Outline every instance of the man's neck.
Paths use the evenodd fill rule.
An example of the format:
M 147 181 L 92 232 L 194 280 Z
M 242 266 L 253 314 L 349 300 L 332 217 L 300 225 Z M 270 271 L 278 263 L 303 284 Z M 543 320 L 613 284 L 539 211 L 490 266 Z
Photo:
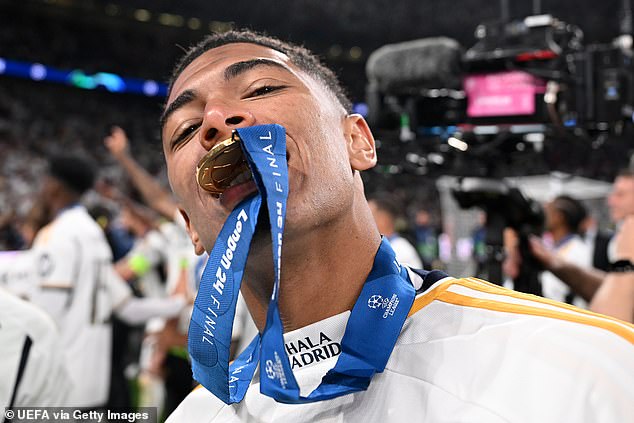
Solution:
M 285 240 L 282 252 L 282 275 L 279 305 L 285 332 L 299 328 L 351 309 L 354 305 L 365 281 L 372 268 L 381 240 L 369 212 L 349 215 L 345 218 L 320 227 L 303 236 Z M 273 283 L 273 266 L 271 251 L 250 256 L 241 290 L 253 318 L 260 331 L 264 329 L 267 310 Z
M 59 215 L 63 211 L 77 204 L 77 199 L 73 197 L 69 197 L 61 195 L 58 201 L 52 203 L 49 208 L 51 217 L 52 219 Z
M 563 242 L 569 237 L 573 234 L 563 227 L 559 228 L 556 228 L 551 230 L 551 234 L 553 239 L 554 244 L 557 246 L 561 244 Z

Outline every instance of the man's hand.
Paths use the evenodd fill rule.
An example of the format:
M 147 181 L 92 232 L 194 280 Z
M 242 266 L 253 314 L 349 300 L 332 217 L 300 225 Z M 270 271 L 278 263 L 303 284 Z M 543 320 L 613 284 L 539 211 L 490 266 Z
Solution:
M 629 260 L 634 262 L 634 216 L 630 215 L 625 219 L 616 236 L 615 242 L 616 250 L 616 258 L 619 260 Z
M 502 265 L 502 269 L 503 273 L 512 279 L 516 279 L 519 276 L 522 259 L 519 248 L 519 239 L 516 231 L 510 228 L 505 228 L 503 234 L 503 240 L 505 255 Z
M 118 126 L 114 126 L 110 135 L 104 138 L 104 144 L 112 155 L 117 159 L 128 155 L 129 149 L 127 136 L 124 130 Z
M 188 303 L 193 304 L 194 298 L 191 293 L 188 284 L 188 267 L 189 265 L 187 259 L 183 258 L 182 257 L 180 265 L 180 272 L 179 277 L 176 284 L 173 289 L 170 293 L 171 296 L 181 296 L 185 298 Z
M 559 259 L 552 252 L 547 249 L 539 238 L 535 236 L 531 236 L 529 239 L 530 251 L 533 256 L 546 270 L 553 271 L 559 263 Z

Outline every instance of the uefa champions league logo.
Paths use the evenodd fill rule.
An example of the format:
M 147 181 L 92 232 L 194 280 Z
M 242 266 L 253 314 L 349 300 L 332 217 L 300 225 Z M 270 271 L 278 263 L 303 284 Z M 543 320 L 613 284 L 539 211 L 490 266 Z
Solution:
M 273 379 L 274 379 L 276 374 L 272 360 L 267 360 L 265 366 L 265 371 L 268 378 Z
M 274 350 L 274 357 L 275 361 L 271 360 L 266 360 L 264 368 L 265 368 L 265 372 L 268 378 L 273 380 L 278 378 L 280 386 L 285 390 L 287 385 L 287 380 L 282 362 L 278 353 Z
M 380 309 L 385 310 L 382 317 L 385 319 L 394 314 L 399 303 L 399 299 L 397 295 L 393 294 L 389 299 L 380 295 L 376 294 L 370 297 L 367 302 L 368 307 L 372 309 Z
M 368 307 L 374 309 L 387 307 L 388 302 L 389 300 L 379 295 L 372 295 L 368 300 Z

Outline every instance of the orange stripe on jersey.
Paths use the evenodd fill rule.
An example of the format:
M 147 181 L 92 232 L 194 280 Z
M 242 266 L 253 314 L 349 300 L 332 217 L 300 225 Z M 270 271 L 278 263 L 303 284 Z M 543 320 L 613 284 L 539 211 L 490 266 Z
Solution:
M 453 284 L 457 280 L 452 278 L 452 279 L 442 283 L 427 293 L 421 294 L 415 298 L 414 302 L 408 314 L 408 318 L 419 311 L 433 301 L 443 292 Z
M 450 278 L 428 292 L 422 293 L 418 295 L 415 299 L 413 304 L 407 316 L 410 317 L 414 314 L 419 311 L 430 303 L 438 298 L 438 296 L 448 289 L 452 285 L 456 283 L 459 280 L 455 278 Z
M 628 326 L 634 331 L 634 324 L 609 316 L 583 309 L 577 307 L 569 304 L 560 302 L 543 297 L 519 292 L 507 289 L 483 280 L 475 278 L 466 278 L 458 280 L 458 284 L 483 292 L 515 298 L 533 301 L 557 307 L 603 320 L 607 320 Z
M 451 279 L 441 284 L 427 293 L 419 296 L 411 307 L 408 317 L 419 311 L 430 303 L 435 300 L 447 303 L 469 307 L 519 314 L 546 317 L 589 325 L 611 331 L 634 344 L 634 325 L 606 316 L 580 309 L 570 305 L 561 303 L 537 296 L 521 293 L 503 288 L 485 281 L 474 279 Z M 454 284 L 464 286 L 482 292 L 516 298 L 550 305 L 562 309 L 561 311 L 519 304 L 507 303 L 500 301 L 488 299 L 476 298 L 447 291 L 450 286 Z M 562 310 L 572 311 L 576 314 L 569 313 Z
M 526 306 L 470 297 L 446 291 L 441 294 L 437 300 L 451 304 L 496 311 L 552 318 L 592 326 L 610 331 L 620 336 L 634 345 L 634 332 L 626 327 L 620 325 L 612 321 L 599 319 L 593 316 L 576 315 L 568 313 L 535 307 Z

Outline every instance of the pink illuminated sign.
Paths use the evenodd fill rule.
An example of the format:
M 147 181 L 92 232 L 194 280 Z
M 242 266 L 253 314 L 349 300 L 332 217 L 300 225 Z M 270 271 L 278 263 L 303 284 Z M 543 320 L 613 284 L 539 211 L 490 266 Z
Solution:
M 509 71 L 489 74 L 471 75 L 464 78 L 464 85 L 468 100 L 467 113 L 468 117 L 481 117 L 527 115 L 535 114 L 535 94 L 545 93 L 545 82 L 540 79 L 522 71 Z

